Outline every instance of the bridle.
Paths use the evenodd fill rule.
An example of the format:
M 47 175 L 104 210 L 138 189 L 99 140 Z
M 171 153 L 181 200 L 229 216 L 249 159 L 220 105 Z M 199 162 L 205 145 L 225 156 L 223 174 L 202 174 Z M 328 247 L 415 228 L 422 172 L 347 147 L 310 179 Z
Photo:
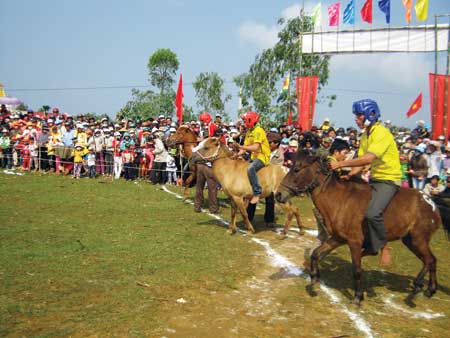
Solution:
M 315 174 L 311 181 L 306 186 L 302 188 L 288 186 L 281 181 L 280 185 L 287 190 L 294 196 L 297 196 L 303 193 L 311 194 L 317 187 L 321 186 L 319 193 L 322 193 L 326 186 L 327 186 L 333 175 L 333 171 L 329 170 L 321 165 L 316 169 Z M 321 174 L 325 174 L 325 179 L 322 184 L 319 182 L 318 177 Z
M 216 150 L 214 154 L 210 156 L 206 156 L 202 155 L 199 151 L 196 152 L 202 159 L 208 162 L 212 162 L 216 160 L 220 157 L 220 152 L 221 144 L 219 141 Z

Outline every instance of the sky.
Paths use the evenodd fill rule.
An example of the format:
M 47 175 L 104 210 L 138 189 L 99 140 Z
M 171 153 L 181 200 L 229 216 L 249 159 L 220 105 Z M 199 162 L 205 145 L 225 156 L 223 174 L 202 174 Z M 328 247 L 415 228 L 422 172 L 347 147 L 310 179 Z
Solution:
M 2 41 L 0 64 L 0 81 L 4 86 L 7 95 L 17 97 L 34 110 L 46 104 L 74 115 L 86 112 L 105 113 L 113 117 L 131 98 L 131 88 L 149 89 L 147 64 L 150 56 L 159 48 L 169 48 L 177 54 L 184 83 L 184 102 L 197 111 L 195 93 L 191 84 L 201 72 L 217 72 L 225 81 L 225 91 L 233 97 L 225 109 L 236 119 L 239 89 L 231 82 L 234 77 L 248 70 L 256 55 L 275 44 L 280 26 L 276 24 L 279 17 L 289 18 L 298 15 L 302 5 L 308 14 L 318 1 L 254 0 L 227 1 L 197 0 L 121 0 L 82 0 L 74 1 L 40 0 L 0 0 L 0 22 Z M 317 103 L 314 124 L 320 124 L 326 116 L 337 126 L 354 126 L 351 110 L 352 102 L 364 98 L 377 99 L 384 120 L 392 120 L 393 124 L 413 127 L 419 118 L 429 123 L 429 106 L 428 73 L 434 71 L 434 53 L 402 53 L 398 54 L 360 54 L 332 56 L 330 66 L 330 78 L 320 95 L 337 95 L 337 100 L 331 108 L 324 102 Z M 356 0 L 356 27 L 386 27 L 384 16 L 378 9 L 377 0 L 373 0 L 373 25 L 362 23 L 358 13 L 365 1 Z M 450 14 L 450 0 L 429 0 L 428 24 L 434 24 L 434 14 Z M 404 10 L 401 0 L 391 0 L 391 27 L 405 25 Z M 424 98 L 422 109 L 410 119 L 406 119 L 406 112 L 421 91 Z M 322 29 L 326 31 L 326 7 L 336 1 L 322 1 Z M 446 53 L 439 53 L 438 72 L 445 73 Z M 341 5 L 341 17 L 344 9 L 349 0 L 342 0 Z M 416 21 L 414 10 L 411 25 L 424 24 Z M 448 23 L 450 18 L 443 18 L 439 23 Z M 352 27 L 342 25 L 346 30 Z

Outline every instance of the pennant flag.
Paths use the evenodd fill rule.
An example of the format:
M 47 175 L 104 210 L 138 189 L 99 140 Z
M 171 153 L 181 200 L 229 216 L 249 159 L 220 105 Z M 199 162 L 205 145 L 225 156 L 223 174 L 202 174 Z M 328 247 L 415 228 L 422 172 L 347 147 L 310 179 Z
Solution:
M 178 119 L 179 124 L 182 124 L 183 114 L 183 108 L 182 103 L 184 95 L 183 96 L 182 83 L 182 74 L 180 74 L 180 78 L 179 80 L 177 92 L 175 101 L 176 111 L 176 115 Z
M 354 0 L 350 0 L 350 1 L 347 5 L 344 11 L 343 18 L 343 22 L 349 24 L 354 24 L 355 16 L 355 11 Z
M 277 100 L 277 104 L 278 103 L 283 100 L 285 100 L 288 94 L 289 90 L 289 88 L 290 76 L 288 75 L 285 79 L 283 83 L 283 85 L 278 98 Z
M 428 0 L 417 0 L 415 7 L 416 17 L 418 21 L 426 21 L 428 17 Z
M 378 3 L 379 9 L 385 14 L 386 18 L 386 23 L 389 24 L 390 24 L 390 0 L 379 0 Z
M 430 106 L 432 129 L 432 138 L 435 139 L 439 136 L 444 135 L 448 139 L 450 136 L 450 95 L 445 95 L 446 81 L 449 82 L 450 77 L 445 75 L 439 74 L 431 74 L 430 72 L 429 77 L 430 99 Z
M 408 24 L 412 23 L 411 22 L 411 16 L 412 0 L 402 0 L 403 4 L 405 7 L 406 12 L 405 13 L 405 19 Z
M 298 121 L 296 125 L 301 126 L 302 130 L 310 130 L 312 126 L 312 122 L 314 118 L 314 114 L 316 99 L 318 84 L 318 76 L 305 76 L 307 77 L 296 78 L 297 107 L 298 115 Z
M 329 26 L 338 26 L 339 24 L 339 16 L 340 2 L 338 2 L 328 6 L 328 12 L 329 22 Z
M 411 117 L 414 114 L 422 107 L 422 94 L 421 92 L 410 107 L 406 115 L 407 115 L 407 118 Z
M 372 23 L 372 0 L 366 0 L 366 1 L 362 8 L 360 13 L 361 13 L 362 20 L 370 24 Z
M 311 18 L 314 28 L 316 26 L 320 26 L 321 24 L 321 4 L 320 2 L 313 8 Z
M 0 84 L 0 97 L 4 97 L 5 95 L 4 88 L 2 84 Z

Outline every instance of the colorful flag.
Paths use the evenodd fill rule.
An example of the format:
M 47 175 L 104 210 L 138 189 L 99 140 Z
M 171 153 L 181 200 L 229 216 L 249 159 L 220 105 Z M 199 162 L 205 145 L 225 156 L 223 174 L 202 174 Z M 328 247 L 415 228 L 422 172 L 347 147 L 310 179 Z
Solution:
M 311 18 L 314 28 L 316 26 L 320 26 L 321 24 L 321 4 L 320 2 L 313 8 Z
M 278 98 L 277 101 L 277 103 L 283 100 L 285 100 L 288 94 L 289 90 L 290 77 L 288 74 L 283 83 L 283 85 Z
M 386 23 L 389 24 L 390 24 L 390 0 L 379 0 L 378 3 L 379 8 L 384 14 L 385 12 L 386 19 Z
M 4 97 L 5 95 L 4 88 L 2 84 L 0 84 L 0 97 Z
M 338 26 L 339 24 L 339 16 L 340 2 L 338 2 L 328 6 L 328 12 L 329 22 L 329 26 Z
M 296 78 L 297 103 L 298 119 L 297 125 L 301 126 L 302 130 L 310 130 L 312 126 L 312 122 L 314 118 L 314 114 L 316 99 L 318 84 L 318 76 L 305 76 L 307 77 Z
M 355 16 L 355 11 L 354 0 L 350 0 L 350 1 L 347 5 L 344 11 L 343 18 L 343 22 L 349 24 L 354 24 Z
M 182 74 L 180 74 L 180 78 L 179 80 L 177 92 L 175 101 L 176 111 L 176 115 L 178 119 L 178 123 L 181 124 L 182 124 L 183 116 L 183 107 L 182 103 L 184 95 L 183 96 L 182 83 Z
M 418 21 L 426 21 L 428 17 L 428 0 L 417 0 L 415 6 L 416 17 Z
M 445 75 L 439 74 L 431 74 L 430 72 L 429 77 L 430 99 L 430 106 L 432 129 L 432 138 L 435 139 L 440 135 L 444 135 L 448 139 L 450 136 L 450 95 L 445 95 L 446 81 L 449 82 L 450 77 Z M 445 99 L 447 99 L 447 103 L 445 105 Z M 436 93 L 434 92 L 436 87 Z
M 408 24 L 412 23 L 411 22 L 411 16 L 412 0 L 402 0 L 403 4 L 404 5 L 406 10 L 405 15 L 405 19 Z
M 366 1 L 362 8 L 360 13 L 361 13 L 362 20 L 370 24 L 372 23 L 372 0 L 366 0 Z
M 410 117 L 418 111 L 422 106 L 422 94 L 421 92 L 410 107 L 406 115 L 407 115 L 408 119 Z

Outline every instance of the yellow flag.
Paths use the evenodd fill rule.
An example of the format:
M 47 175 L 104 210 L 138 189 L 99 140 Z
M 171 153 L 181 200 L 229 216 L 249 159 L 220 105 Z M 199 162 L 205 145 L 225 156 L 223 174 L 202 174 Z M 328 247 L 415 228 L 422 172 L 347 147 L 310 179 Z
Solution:
M 0 97 L 4 97 L 5 95 L 5 94 L 4 90 L 3 85 L 0 84 Z
M 428 17 L 428 0 L 417 0 L 415 7 L 416 17 L 418 21 L 426 21 Z

